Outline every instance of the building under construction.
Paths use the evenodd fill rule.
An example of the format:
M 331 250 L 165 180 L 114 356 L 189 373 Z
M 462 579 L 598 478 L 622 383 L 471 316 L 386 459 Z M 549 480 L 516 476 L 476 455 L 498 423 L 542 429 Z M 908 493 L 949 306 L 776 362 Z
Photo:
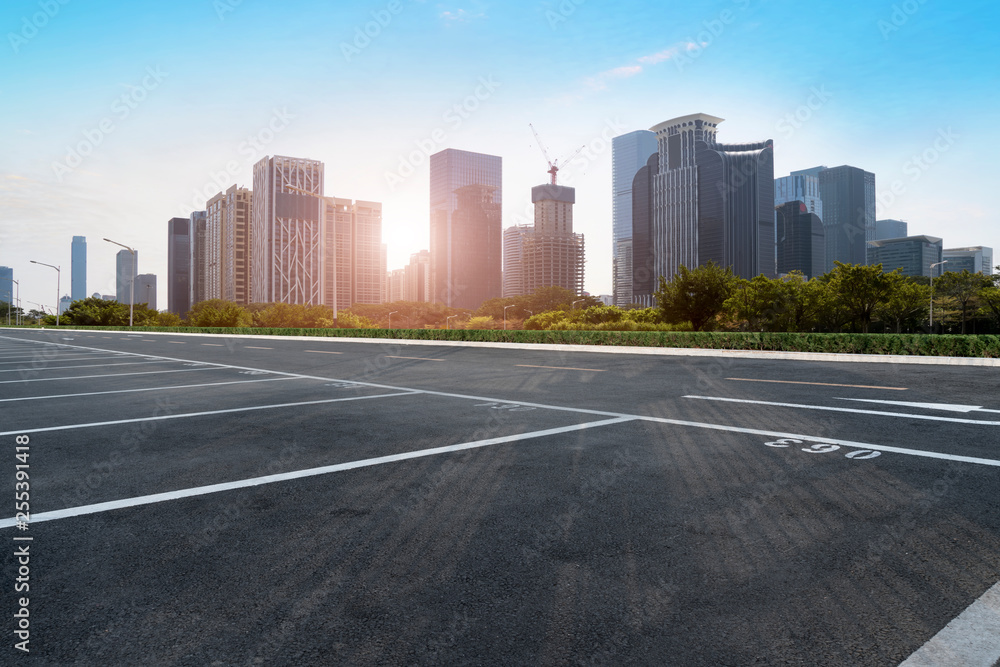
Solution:
M 558 286 L 566 288 L 579 295 L 583 292 L 585 251 L 583 234 L 573 233 L 573 205 L 575 201 L 575 188 L 548 184 L 532 188 L 532 201 L 534 205 L 534 228 L 532 232 L 524 235 L 522 249 L 522 276 L 524 293 L 529 294 L 542 287 Z

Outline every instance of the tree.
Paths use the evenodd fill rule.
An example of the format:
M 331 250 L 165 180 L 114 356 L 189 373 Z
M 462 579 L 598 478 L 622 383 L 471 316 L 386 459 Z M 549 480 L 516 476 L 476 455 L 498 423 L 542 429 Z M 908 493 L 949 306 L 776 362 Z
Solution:
M 901 333 L 904 322 L 914 328 L 927 312 L 929 307 L 930 289 L 928 285 L 921 284 L 906 277 L 894 273 L 889 275 L 895 284 L 887 299 L 877 306 L 875 310 L 875 316 L 886 323 L 894 325 L 896 334 Z
M 900 268 L 888 274 L 884 273 L 881 265 L 853 265 L 836 262 L 830 281 L 830 286 L 836 299 L 846 310 L 853 326 L 860 325 L 862 333 L 868 333 L 875 309 L 886 301 L 898 284 L 891 276 L 900 273 Z
M 678 272 L 669 284 L 662 275 L 659 280 L 659 287 L 655 293 L 664 321 L 671 323 L 690 322 L 695 331 L 712 328 L 715 318 L 723 311 L 726 300 L 731 297 L 737 282 L 730 267 L 725 269 L 712 262 L 693 269 L 680 265 Z
M 73 325 L 92 326 L 127 326 L 129 322 L 130 309 L 128 304 L 115 301 L 91 297 L 82 300 L 74 301 L 61 317 L 60 324 L 64 323 Z M 135 304 L 132 309 L 132 321 L 135 326 L 151 326 L 157 323 L 158 312 L 149 308 L 146 304 Z M 55 317 L 50 315 L 46 321 L 55 324 Z
M 978 301 L 981 291 L 992 284 L 991 278 L 978 273 L 972 273 L 965 269 L 961 273 L 951 272 L 946 272 L 935 281 L 935 291 L 944 296 L 954 297 L 961 312 L 961 333 L 965 334 L 968 315 L 975 312 L 978 307 Z

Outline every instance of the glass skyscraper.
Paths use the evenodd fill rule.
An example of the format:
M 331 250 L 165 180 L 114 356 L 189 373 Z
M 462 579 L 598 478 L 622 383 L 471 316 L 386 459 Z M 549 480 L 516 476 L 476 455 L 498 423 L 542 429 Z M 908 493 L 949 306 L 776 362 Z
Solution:
M 835 260 L 848 264 L 866 264 L 868 260 L 867 245 L 875 239 L 875 175 L 860 168 L 844 165 L 818 171 L 821 198 L 823 207 L 822 219 L 826 234 L 826 271 L 833 270 Z
M 87 253 L 86 238 L 82 236 L 74 236 L 72 239 L 71 254 L 71 295 L 72 301 L 77 301 L 87 299 L 87 294 L 86 282 L 87 276 Z
M 825 273 L 825 232 L 820 217 L 810 211 L 808 205 L 801 201 L 790 201 L 777 207 L 776 248 L 776 259 L 777 273 L 781 275 L 796 271 L 803 273 L 807 279 L 817 277 Z
M 633 262 L 633 182 L 637 173 L 646 166 L 649 158 L 657 152 L 657 141 L 655 133 L 648 130 L 639 130 L 612 138 L 613 216 L 613 296 L 615 305 L 625 306 L 632 302 Z
M 447 149 L 430 156 L 430 216 L 432 301 L 454 307 L 475 309 L 485 301 L 502 296 L 502 157 L 452 149 Z
M 191 241 L 190 230 L 191 220 L 187 218 L 173 218 L 168 221 L 168 265 L 167 272 L 168 310 L 182 317 L 186 316 L 191 307 L 190 296 L 191 270 L 190 264 L 191 256 Z

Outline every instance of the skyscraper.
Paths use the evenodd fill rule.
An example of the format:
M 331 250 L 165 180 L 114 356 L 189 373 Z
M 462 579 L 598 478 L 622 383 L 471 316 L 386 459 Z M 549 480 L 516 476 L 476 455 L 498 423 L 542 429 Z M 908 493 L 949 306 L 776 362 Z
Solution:
M 208 278 L 206 274 L 209 262 L 208 258 L 207 235 L 207 211 L 193 211 L 190 218 L 190 257 L 189 261 L 190 273 L 190 293 L 189 302 L 192 307 L 196 304 L 207 299 L 207 286 Z
M 71 297 L 73 301 L 83 300 L 87 298 L 86 279 L 87 281 L 87 259 L 86 238 L 82 236 L 74 236 L 72 240 L 71 253 Z
M 173 218 L 168 221 L 168 266 L 167 270 L 168 310 L 184 318 L 191 307 L 190 298 L 190 286 L 191 278 L 190 271 L 191 247 L 190 227 L 192 221 L 188 218 Z
M 330 197 L 326 197 L 324 212 L 325 258 L 324 298 L 323 303 L 337 310 L 349 308 L 355 304 L 376 304 L 382 302 L 385 277 L 382 255 L 382 203 Z
M 655 271 L 656 265 L 653 240 L 654 206 L 654 188 L 659 169 L 659 156 L 655 154 L 649 157 L 645 166 L 638 170 L 633 180 L 632 195 L 632 218 L 631 267 L 632 274 L 630 294 L 620 296 L 627 297 L 628 303 L 636 303 L 648 306 L 654 305 L 655 299 L 653 295 L 658 286 L 658 275 Z
M 403 300 L 415 302 L 431 302 L 431 253 L 427 250 L 422 250 L 411 255 L 409 264 L 404 268 L 405 284 L 403 290 Z
M 227 191 L 218 193 L 206 203 L 206 250 L 202 257 L 205 280 L 205 298 L 222 299 L 246 305 L 249 301 L 249 255 L 250 251 L 249 226 L 251 216 L 252 194 L 250 190 L 233 185 Z
M 501 297 L 502 292 L 502 157 L 452 149 L 447 149 L 430 156 L 430 219 L 433 301 L 454 307 L 475 309 L 486 299 Z
M 845 165 L 837 167 L 819 170 L 820 197 L 823 205 L 822 221 L 825 227 L 826 251 L 826 261 L 825 272 L 834 269 L 834 261 L 850 264 L 867 264 L 867 244 L 875 239 L 875 175 L 860 168 Z
M 264 158 L 254 165 L 253 176 L 252 218 L 250 228 L 251 244 L 251 302 L 280 302 L 294 304 L 324 304 L 324 271 L 323 196 L 324 165 L 319 161 L 279 156 Z
M 135 287 L 135 304 L 141 304 L 145 303 L 149 309 L 157 310 L 157 301 L 156 297 L 157 289 L 157 279 L 155 274 L 140 274 L 135 277 L 136 282 Z
M 625 306 L 632 302 L 633 254 L 633 181 L 638 171 L 647 165 L 649 158 L 657 152 L 657 141 L 655 133 L 648 130 L 638 130 L 612 139 L 613 219 L 613 293 L 615 305 Z
M 15 287 L 13 281 L 13 268 L 0 265 L 0 300 L 9 304 L 13 304 L 16 294 Z
M 131 299 L 135 276 L 137 275 L 138 251 L 133 252 L 123 249 L 116 254 L 116 300 L 120 303 L 128 304 L 132 303 Z
M 788 176 L 775 179 L 775 206 L 778 207 L 788 202 L 795 201 L 800 201 L 805 204 L 808 212 L 817 215 L 821 220 L 823 216 L 822 207 L 822 201 L 820 197 L 818 172 L 826 167 L 820 167 L 808 170 L 794 171 Z
M 524 255 L 523 251 L 526 240 L 533 234 L 534 226 L 526 225 L 512 225 L 503 231 L 503 281 L 502 296 L 506 298 L 526 294 L 524 278 L 523 263 Z
M 523 292 L 529 294 L 540 288 L 555 286 L 563 287 L 578 295 L 583 293 L 585 251 L 583 234 L 573 233 L 573 205 L 575 201 L 575 188 L 548 184 L 532 188 L 532 201 L 535 206 L 534 227 L 530 235 L 525 236 L 522 251 Z
M 652 128 L 659 140 L 659 163 L 653 189 L 653 251 L 655 275 L 671 279 L 682 264 L 691 268 L 713 261 L 724 267 L 731 267 L 735 275 L 751 278 L 759 274 L 774 276 L 774 210 L 773 141 L 736 144 L 716 143 L 717 126 L 723 119 L 700 113 L 669 120 Z
M 900 220 L 887 219 L 885 220 L 877 220 L 875 224 L 875 240 L 879 240 L 901 238 L 908 236 L 908 223 Z
M 777 273 L 781 275 L 796 271 L 803 273 L 808 278 L 818 277 L 824 273 L 825 259 L 825 233 L 820 217 L 810 211 L 808 205 L 801 201 L 789 201 L 777 207 L 776 250 Z

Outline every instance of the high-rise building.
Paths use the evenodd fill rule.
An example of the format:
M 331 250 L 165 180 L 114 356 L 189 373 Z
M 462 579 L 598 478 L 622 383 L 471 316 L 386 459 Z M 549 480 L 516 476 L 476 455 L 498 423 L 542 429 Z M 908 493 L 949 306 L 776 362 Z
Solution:
M 120 303 L 128 304 L 132 303 L 132 292 L 134 285 L 134 280 L 137 274 L 138 251 L 131 251 L 123 249 L 116 254 L 116 300 Z
M 943 259 L 949 261 L 942 269 L 951 272 L 961 272 L 966 269 L 971 273 L 980 273 L 984 275 L 993 275 L 993 251 L 991 247 L 977 246 L 970 247 L 947 249 L 943 249 Z
M 387 303 L 393 303 L 404 300 L 405 282 L 405 268 L 390 271 L 387 277 L 388 286 Z
M 83 236 L 73 236 L 71 250 L 71 259 L 72 263 L 71 272 L 71 297 L 73 301 L 83 300 L 86 299 L 87 263 L 87 253 L 86 238 Z
M 575 201 L 575 188 L 548 184 L 532 188 L 532 201 L 535 206 L 534 227 L 531 234 L 525 237 L 522 249 L 522 272 L 524 293 L 529 294 L 540 288 L 559 286 L 579 295 L 583 292 L 585 251 L 583 234 L 573 233 L 573 205 Z
M 799 201 L 805 203 L 808 212 L 817 215 L 821 220 L 823 216 L 822 201 L 820 197 L 818 172 L 826 167 L 819 167 L 808 170 L 794 171 L 788 176 L 775 179 L 775 206 L 778 207 L 788 202 Z
M 226 200 L 225 193 L 219 192 L 206 202 L 206 212 L 204 240 L 205 244 L 204 251 L 201 255 L 200 275 L 203 276 L 204 288 L 204 299 L 221 299 L 223 291 L 222 286 L 223 262 L 222 264 L 223 230 L 226 214 Z
M 430 156 L 430 221 L 433 301 L 453 307 L 474 309 L 487 299 L 500 297 L 502 293 L 502 157 L 452 149 L 447 149 Z
M 616 305 L 625 306 L 632 302 L 633 254 L 633 182 L 638 171 L 646 166 L 651 156 L 657 153 L 657 139 L 655 133 L 648 130 L 638 130 L 613 138 L 612 143 L 613 219 L 613 296 Z
M 505 229 L 503 233 L 503 281 L 502 296 L 506 298 L 526 294 L 523 269 L 523 251 L 525 240 L 533 234 L 534 226 L 526 225 L 514 225 Z
M 192 307 L 196 304 L 209 298 L 207 288 L 208 282 L 207 269 L 210 263 L 208 249 L 207 226 L 207 211 L 193 211 L 190 217 L 190 257 L 189 261 L 190 273 L 190 295 L 189 300 Z
M 135 279 L 135 304 L 141 304 L 145 303 L 149 309 L 156 310 L 157 306 L 156 291 L 157 293 L 157 282 L 155 274 L 138 274 Z
M 168 266 L 167 270 L 168 310 L 184 318 L 191 307 L 190 297 L 191 291 L 190 261 L 191 257 L 191 239 L 190 232 L 191 220 L 187 218 L 173 218 L 168 221 Z
M 833 270 L 835 260 L 848 264 L 865 264 L 867 260 L 867 244 L 875 240 L 875 175 L 860 168 L 845 165 L 818 171 L 820 194 L 823 206 L 822 220 L 825 227 L 826 239 L 826 271 Z
M 884 272 L 891 272 L 900 267 L 903 275 L 914 276 L 939 277 L 946 266 L 936 266 L 932 272 L 931 265 L 942 261 L 943 248 L 941 238 L 923 235 L 893 239 L 876 240 L 869 243 L 867 250 L 867 264 L 872 265 L 881 264 Z
M 825 273 L 825 233 L 820 217 L 810 211 L 808 205 L 801 201 L 789 201 L 776 208 L 777 221 L 776 234 L 776 262 L 777 274 L 782 275 L 798 270 L 808 278 L 817 277 Z
M 16 294 L 15 287 L 13 281 L 13 268 L 0 265 L 0 300 L 9 304 L 13 304 Z
M 249 257 L 251 247 L 249 241 L 252 195 L 251 190 L 233 185 L 228 190 L 216 194 L 206 203 L 206 249 L 202 259 L 205 278 L 205 297 L 211 299 L 223 299 L 245 305 L 249 303 L 250 266 Z
M 67 311 L 71 306 L 74 299 L 69 295 L 65 295 L 60 298 L 59 303 L 59 315 L 61 315 Z
M 885 220 L 877 220 L 875 224 L 875 240 L 879 240 L 901 238 L 908 236 L 908 223 L 904 221 L 898 220 L 887 219 Z
M 324 260 L 326 273 L 324 280 L 324 303 L 335 310 L 349 308 L 355 304 L 376 304 L 384 301 L 385 274 L 382 238 L 382 203 L 331 197 L 325 197 L 324 230 L 326 249 Z
M 405 284 L 403 290 L 403 300 L 415 302 L 430 302 L 432 289 L 431 280 L 431 255 L 429 250 L 422 250 L 411 255 L 409 264 L 404 268 L 405 276 Z
M 655 154 L 650 156 L 645 166 L 638 170 L 633 180 L 632 195 L 632 239 L 630 245 L 631 256 L 630 260 L 631 272 L 630 290 L 628 294 L 619 293 L 619 297 L 629 301 L 625 305 L 635 303 L 650 306 L 655 304 L 654 292 L 658 287 L 658 275 L 656 271 L 656 257 L 654 251 L 654 191 L 656 179 L 659 172 L 659 156 Z
M 693 114 L 662 123 L 652 128 L 659 140 L 659 166 L 654 181 L 653 251 L 656 275 L 672 279 L 681 264 L 691 268 L 711 262 L 731 268 L 736 275 L 750 279 L 758 274 L 775 275 L 773 144 L 770 140 L 755 143 L 725 144 L 716 142 L 717 126 L 723 119 L 705 114 Z
M 264 158 L 255 164 L 253 170 L 253 190 L 250 235 L 252 246 L 250 254 L 251 268 L 251 301 L 261 303 L 276 302 L 319 305 L 325 303 L 324 274 L 324 251 L 327 240 L 324 236 L 323 215 L 323 195 L 324 165 L 319 161 L 279 156 Z

